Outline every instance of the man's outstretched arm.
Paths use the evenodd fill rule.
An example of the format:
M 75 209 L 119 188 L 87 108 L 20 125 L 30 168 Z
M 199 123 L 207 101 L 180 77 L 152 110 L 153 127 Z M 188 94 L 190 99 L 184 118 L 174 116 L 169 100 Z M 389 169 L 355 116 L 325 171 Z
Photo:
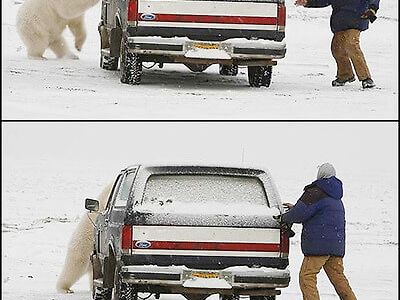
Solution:
M 318 209 L 317 208 L 317 204 L 307 204 L 300 200 L 291 208 L 290 208 L 288 212 L 287 212 L 282 215 L 282 221 L 289 224 L 294 223 L 302 223 L 306 221 L 316 213 Z

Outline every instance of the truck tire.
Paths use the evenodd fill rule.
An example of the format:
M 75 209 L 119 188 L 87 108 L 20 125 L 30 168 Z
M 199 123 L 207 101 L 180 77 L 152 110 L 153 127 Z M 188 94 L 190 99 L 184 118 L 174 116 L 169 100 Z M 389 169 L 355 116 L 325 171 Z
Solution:
M 118 57 L 113 57 L 105 56 L 101 55 L 100 60 L 100 67 L 103 69 L 113 71 L 118 69 Z
M 111 300 L 112 294 L 112 289 L 110 288 L 108 288 L 94 287 L 93 296 L 93 300 Z
M 193 72 L 199 73 L 204 71 L 211 65 L 205 64 L 185 64 L 186 67 Z
M 219 300 L 239 300 L 240 296 L 238 295 L 219 295 Z
M 273 296 L 250 296 L 250 300 L 276 300 L 276 296 L 275 295 Z
M 141 80 L 142 72 L 142 63 L 138 54 L 129 53 L 125 37 L 121 39 L 120 68 L 120 82 L 128 84 L 136 85 L 140 84 Z
M 249 83 L 251 87 L 260 87 L 262 86 L 269 87 L 271 82 L 272 74 L 272 66 L 248 66 L 248 77 Z
M 229 76 L 237 76 L 238 72 L 238 65 L 220 65 L 219 68 L 219 73 L 220 75 Z
M 132 286 L 121 282 L 119 284 L 115 286 L 115 294 L 113 299 L 116 300 L 137 300 L 137 293 Z
M 114 295 L 113 300 L 138 300 L 137 293 L 132 285 L 128 284 L 122 282 L 118 270 L 120 269 L 116 267 L 114 277 L 114 283 L 115 281 L 113 292 L 114 290 Z

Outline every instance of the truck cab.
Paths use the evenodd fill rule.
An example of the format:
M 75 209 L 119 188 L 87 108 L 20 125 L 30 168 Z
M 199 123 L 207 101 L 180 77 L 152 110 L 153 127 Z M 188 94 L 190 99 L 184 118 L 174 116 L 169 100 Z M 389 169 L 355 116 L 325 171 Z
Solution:
M 203 300 L 212 294 L 219 294 L 221 299 L 232 299 L 246 294 L 253 300 L 274 299 L 280 292 L 279 288 L 288 287 L 290 274 L 287 268 L 289 248 L 288 234 L 274 216 L 281 215 L 282 208 L 278 194 L 270 176 L 265 170 L 225 167 L 191 166 L 141 166 L 127 167 L 117 176 L 105 210 L 97 217 L 94 235 L 95 241 L 92 258 L 93 272 L 94 300 L 110 300 L 113 292 L 115 299 L 136 299 L 139 292 L 150 292 L 158 297 L 162 294 L 182 294 L 189 300 Z M 96 200 L 86 199 L 86 208 L 93 212 L 97 209 Z
M 101 21 L 99 25 L 99 29 L 101 40 L 101 67 L 110 70 L 117 70 L 120 60 L 120 78 L 123 83 L 134 84 L 139 84 L 142 76 L 142 62 L 153 62 L 161 66 L 165 63 L 182 63 L 195 72 L 201 72 L 213 64 L 219 64 L 219 71 L 222 76 L 237 76 L 239 66 L 247 66 L 249 83 L 252 87 L 269 86 L 271 82 L 272 66 L 276 64 L 276 60 L 284 57 L 286 52 L 285 35 L 286 11 L 284 0 L 122 0 L 103 0 Z

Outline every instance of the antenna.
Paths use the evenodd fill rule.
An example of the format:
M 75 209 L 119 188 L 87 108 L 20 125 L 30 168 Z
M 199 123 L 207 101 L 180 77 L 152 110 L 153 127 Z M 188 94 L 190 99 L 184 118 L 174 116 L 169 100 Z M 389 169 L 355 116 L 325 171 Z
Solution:
M 245 148 L 242 146 L 242 151 L 241 162 L 244 163 L 245 152 Z

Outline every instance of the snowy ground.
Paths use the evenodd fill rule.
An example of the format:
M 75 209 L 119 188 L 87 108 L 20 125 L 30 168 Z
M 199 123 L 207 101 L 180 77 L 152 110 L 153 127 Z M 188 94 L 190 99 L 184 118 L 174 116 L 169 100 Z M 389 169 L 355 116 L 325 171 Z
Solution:
M 2 96 L 3 119 L 232 119 L 397 119 L 398 103 L 398 0 L 387 0 L 382 2 L 378 20 L 372 25 L 370 30 L 362 34 L 362 46 L 377 86 L 374 90 L 362 91 L 359 81 L 342 88 L 333 88 L 329 85 L 336 72 L 336 66 L 330 52 L 331 33 L 329 27 L 330 8 L 318 9 L 296 8 L 291 1 L 287 1 L 287 55 L 274 69 L 273 81 L 270 88 L 249 88 L 247 80 L 247 69 L 241 69 L 238 78 L 221 77 L 215 65 L 202 74 L 194 74 L 181 65 L 168 65 L 163 69 L 146 69 L 141 86 L 129 86 L 120 84 L 118 72 L 108 72 L 99 68 L 99 39 L 97 29 L 100 12 L 100 4 L 88 11 L 87 16 L 88 39 L 78 61 L 64 60 L 55 60 L 52 53 L 46 53 L 49 61 L 34 61 L 26 59 L 25 48 L 16 33 L 15 24 L 15 15 L 21 0 L 2 0 L 2 61 L 3 65 Z M 65 34 L 72 48 L 72 35 L 67 31 Z
M 69 295 L 60 295 L 55 292 L 55 282 L 61 270 L 69 238 L 84 210 L 83 205 L 85 197 L 95 197 L 114 176 L 119 169 L 136 162 L 171 162 L 234 163 L 269 167 L 278 187 L 283 201 L 294 202 L 300 194 L 303 186 L 315 177 L 318 164 L 329 161 L 336 165 L 339 177 L 344 181 L 347 224 L 347 252 L 345 258 L 345 271 L 358 298 L 372 300 L 398 300 L 398 158 L 397 126 L 391 124 L 355 123 L 339 124 L 199 124 L 195 123 L 187 124 L 123 124 L 119 123 L 97 124 L 12 123 L 3 125 L 2 206 L 2 299 L 51 300 L 86 300 L 90 298 L 87 278 L 83 278 L 74 288 L 77 293 Z M 292 278 L 290 286 L 282 291 L 280 299 L 292 300 L 301 299 L 297 275 L 302 259 L 299 243 L 301 226 L 295 226 L 296 236 L 291 240 L 290 263 Z M 322 300 L 338 299 L 325 274 L 321 272 L 318 284 Z M 329 147 L 317 148 L 311 141 L 329 141 Z M 181 296 L 162 296 L 161 300 L 178 300 Z M 312 131 L 312 139 L 308 137 Z

